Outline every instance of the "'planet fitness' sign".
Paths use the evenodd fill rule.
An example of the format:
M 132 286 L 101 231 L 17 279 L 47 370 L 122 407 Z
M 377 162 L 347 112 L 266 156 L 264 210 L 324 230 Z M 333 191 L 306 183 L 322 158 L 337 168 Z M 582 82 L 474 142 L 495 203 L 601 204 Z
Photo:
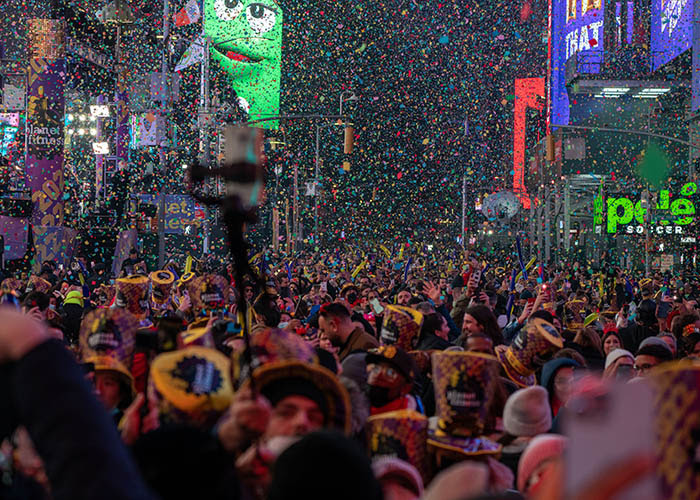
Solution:
M 594 221 L 596 233 L 601 233 L 604 225 L 607 233 L 644 234 L 647 230 L 654 234 L 684 234 L 685 227 L 691 224 L 694 220 L 696 211 L 694 203 L 689 198 L 697 193 L 697 183 L 687 183 L 681 188 L 680 195 L 671 201 L 671 194 L 669 190 L 660 190 L 652 218 L 647 216 L 647 206 L 641 199 L 634 200 L 628 197 L 609 197 L 604 201 L 601 196 L 597 196 L 594 202 Z

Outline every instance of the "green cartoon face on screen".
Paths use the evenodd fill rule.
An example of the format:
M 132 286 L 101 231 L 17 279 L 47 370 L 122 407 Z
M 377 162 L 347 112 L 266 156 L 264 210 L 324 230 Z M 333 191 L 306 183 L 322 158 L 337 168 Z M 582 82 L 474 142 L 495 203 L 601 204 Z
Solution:
M 273 0 L 205 0 L 205 33 L 211 40 L 211 55 L 232 78 L 232 85 L 239 98 L 239 103 L 247 112 L 251 120 L 279 115 L 279 103 L 281 68 L 281 57 L 283 14 L 279 4 Z M 261 123 L 262 128 L 277 128 L 277 121 Z

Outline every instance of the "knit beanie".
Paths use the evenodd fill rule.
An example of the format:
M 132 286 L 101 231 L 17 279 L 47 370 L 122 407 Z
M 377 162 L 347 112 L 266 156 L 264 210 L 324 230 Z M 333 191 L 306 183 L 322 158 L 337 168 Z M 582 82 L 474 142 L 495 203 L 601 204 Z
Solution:
M 661 361 L 670 361 L 673 359 L 673 355 L 669 346 L 661 339 L 657 337 L 649 337 L 642 342 L 637 352 L 637 356 L 642 355 L 647 355 L 655 357 Z
M 414 466 L 407 462 L 398 458 L 386 456 L 377 458 L 372 463 L 372 468 L 376 477 L 380 482 L 384 480 L 393 480 L 398 481 L 403 484 L 409 489 L 418 497 L 423 496 L 423 482 L 420 474 Z
M 618 359 L 626 356 L 634 360 L 634 356 L 630 352 L 624 349 L 618 348 L 611 351 L 607 356 L 605 362 L 605 369 L 612 365 Z
M 539 465 L 548 460 L 558 458 L 562 455 L 566 446 L 567 440 L 564 436 L 553 434 L 544 434 L 534 438 L 525 449 L 519 461 L 518 468 L 517 487 L 520 492 L 527 493 L 526 489 L 527 483 L 530 477 Z
M 431 482 L 426 490 L 423 500 L 461 500 L 465 498 L 469 498 L 487 492 L 489 485 L 489 467 L 484 463 L 468 460 L 466 460 L 453 465 L 439 473 Z
M 548 391 L 539 385 L 517 390 L 508 399 L 503 410 L 503 421 L 504 429 L 509 435 L 520 437 L 532 437 L 549 431 L 551 427 L 551 409 L 548 400 Z
M 381 500 L 382 496 L 381 486 L 374 476 L 369 459 L 363 450 L 354 442 L 339 433 L 324 431 L 309 434 L 288 448 L 278 457 L 273 467 L 272 476 L 267 498 L 271 500 L 326 500 L 330 498 L 337 500 Z

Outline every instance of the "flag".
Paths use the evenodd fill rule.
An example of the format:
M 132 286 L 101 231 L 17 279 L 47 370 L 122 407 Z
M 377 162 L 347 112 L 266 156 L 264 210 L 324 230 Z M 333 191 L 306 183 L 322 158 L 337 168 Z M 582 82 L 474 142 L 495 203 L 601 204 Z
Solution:
M 176 13 L 174 17 L 176 27 L 189 25 L 195 23 L 200 19 L 201 15 L 199 7 L 198 0 L 189 0 L 183 9 Z
M 179 62 L 175 68 L 175 72 L 180 71 L 192 65 L 202 62 L 205 56 L 205 47 L 206 45 L 204 35 L 200 34 L 190 45 L 183 54 Z

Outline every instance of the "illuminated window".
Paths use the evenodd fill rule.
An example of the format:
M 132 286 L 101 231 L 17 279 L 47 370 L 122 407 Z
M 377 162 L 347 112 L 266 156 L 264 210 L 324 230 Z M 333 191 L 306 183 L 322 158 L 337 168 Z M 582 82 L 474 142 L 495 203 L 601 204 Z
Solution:
M 567 0 L 567 24 L 570 20 L 574 20 L 576 19 L 576 15 L 577 5 L 578 0 Z M 588 0 L 583 0 L 586 1 Z
M 602 5 L 602 0 L 582 0 L 582 16 L 590 10 L 601 9 Z

